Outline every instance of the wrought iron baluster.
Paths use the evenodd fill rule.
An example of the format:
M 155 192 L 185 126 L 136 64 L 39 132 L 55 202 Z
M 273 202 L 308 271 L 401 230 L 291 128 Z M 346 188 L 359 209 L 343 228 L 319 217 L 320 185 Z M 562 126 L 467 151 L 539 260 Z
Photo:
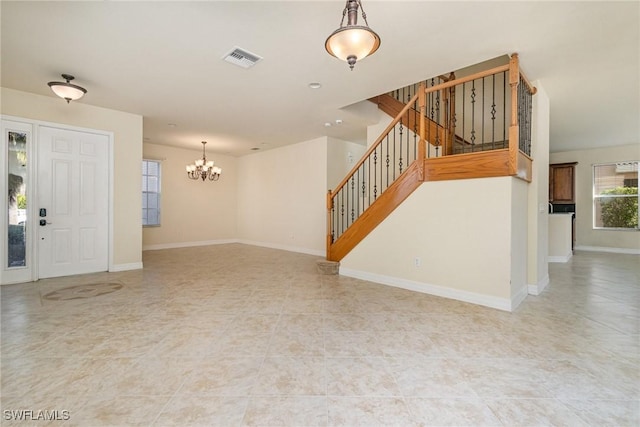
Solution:
M 495 78 L 496 74 L 492 74 L 492 99 L 491 112 L 492 134 L 493 147 L 495 150 L 495 125 L 496 115 L 497 109 L 496 111 L 495 94 L 495 85 L 496 87 Z
M 344 218 L 344 186 L 340 191 L 341 202 L 340 205 L 340 211 L 341 219 L 340 217 L 341 230 L 341 234 L 344 233 L 345 229 Z
M 355 197 L 354 198 L 355 192 L 355 176 L 352 175 L 351 180 L 351 223 L 352 225 L 355 220 L 355 211 L 354 207 Z
M 406 147 L 407 151 L 406 156 L 406 164 L 410 166 L 410 154 L 409 156 L 410 150 L 410 143 L 409 134 L 410 128 L 407 124 L 406 131 Z M 409 111 L 407 111 L 407 123 L 409 123 Z
M 376 169 L 377 163 L 377 146 L 374 150 L 374 157 L 373 155 L 374 163 L 374 184 L 373 189 L 374 199 L 374 203 L 377 198 L 377 167 Z
M 389 136 L 387 133 L 386 138 L 386 172 L 387 188 L 389 185 L 389 167 L 390 163 L 389 152 Z
M 482 100 L 481 104 L 482 108 L 481 109 L 482 113 L 481 130 L 481 143 L 483 148 L 481 149 L 484 149 L 485 139 L 485 81 L 486 77 L 482 77 Z
M 528 133 L 527 131 L 528 136 L 528 140 L 527 155 L 531 155 L 532 133 L 532 108 L 533 94 L 529 92 L 527 92 L 528 106 L 527 125 Z
M 435 111 L 436 115 L 435 119 L 435 123 L 439 125 L 441 124 L 440 115 L 440 92 L 442 91 L 437 91 L 435 94 Z M 436 150 L 436 157 L 438 157 L 438 154 L 441 143 L 440 132 L 438 131 L 438 127 L 436 126 L 435 144 Z
M 507 141 L 506 131 L 507 127 L 506 115 L 507 89 L 507 75 L 506 71 L 504 72 L 503 73 L 503 145 L 505 145 Z
M 362 188 L 361 186 L 362 192 L 362 198 L 363 212 L 365 209 L 366 186 L 365 179 L 366 174 L 365 176 L 366 169 L 364 161 L 361 166 L 363 171 L 362 176 Z
M 395 181 L 396 177 L 396 169 L 395 165 L 396 153 L 396 138 L 395 129 L 394 127 L 393 134 L 393 156 L 392 156 L 394 164 L 393 175 L 393 181 Z
M 384 185 L 383 175 L 383 171 L 384 165 L 382 160 L 383 154 L 383 148 L 381 143 L 379 146 L 380 150 L 379 168 L 380 190 L 381 194 L 386 188 Z
M 472 82 L 472 88 L 470 97 L 471 99 L 471 135 L 470 139 L 471 143 L 471 150 L 473 153 L 475 146 L 475 142 L 476 138 L 475 133 L 476 133 L 475 128 L 475 105 L 476 99 L 475 79 Z
M 361 216 L 360 215 L 360 203 L 359 196 L 355 196 L 357 197 L 357 201 L 356 205 L 357 209 L 357 217 Z M 359 184 L 360 180 L 360 168 L 358 168 L 355 175 L 357 176 L 356 182 Z
M 466 123 L 465 109 L 466 99 L 466 82 L 462 84 L 463 88 L 462 101 L 462 137 L 463 154 L 465 151 L 465 139 L 466 135 L 465 131 Z
M 331 240 L 332 244 L 336 239 L 336 236 L 335 232 L 336 228 L 336 217 L 335 202 L 336 196 L 334 195 L 332 199 L 331 208 L 331 212 L 330 216 L 331 220 Z
M 457 122 L 457 112 L 454 110 L 452 114 L 451 121 L 453 139 L 456 140 L 458 139 L 456 132 L 455 133 Z M 463 153 L 464 151 L 464 145 L 462 145 L 463 149 Z
M 400 120 L 399 127 L 399 141 L 400 139 L 399 151 L 400 155 L 399 160 L 399 175 L 401 175 L 403 170 L 403 164 L 402 160 L 403 160 L 402 156 L 403 136 L 403 126 L 401 121 Z
M 414 141 L 413 146 L 414 149 L 413 156 L 414 161 L 417 157 L 417 144 L 418 146 L 417 140 L 418 132 L 419 132 L 418 128 L 419 114 L 420 114 L 417 107 L 417 102 L 416 100 L 414 107 L 414 122 L 413 137 Z
M 371 156 L 370 154 L 367 158 L 368 166 L 368 177 L 367 182 L 369 183 L 369 187 L 371 188 Z M 367 193 L 368 202 L 368 206 L 372 205 L 371 204 L 371 191 L 369 190 Z

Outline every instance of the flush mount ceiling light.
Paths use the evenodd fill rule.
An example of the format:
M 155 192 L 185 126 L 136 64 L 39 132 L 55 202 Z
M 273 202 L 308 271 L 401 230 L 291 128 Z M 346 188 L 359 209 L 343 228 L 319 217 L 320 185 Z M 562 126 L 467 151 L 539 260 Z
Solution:
M 213 181 L 217 181 L 221 174 L 222 170 L 220 167 L 214 166 L 214 161 L 207 161 L 205 153 L 205 149 L 206 141 L 202 141 L 203 147 L 203 154 L 202 159 L 198 159 L 192 164 L 186 166 L 186 171 L 189 178 L 195 180 L 202 179 L 203 181 L 207 180 Z
M 72 100 L 77 100 L 83 97 L 87 92 L 87 90 L 80 86 L 70 83 L 71 80 L 74 80 L 74 76 L 67 74 L 61 74 L 62 78 L 66 80 L 66 82 L 49 82 L 48 85 L 56 95 L 66 100 L 68 104 Z
M 328 53 L 337 58 L 347 62 L 352 71 L 356 62 L 372 54 L 379 48 L 381 41 L 380 37 L 373 31 L 369 28 L 366 16 L 360 0 L 347 0 L 339 28 L 332 33 L 327 39 L 325 43 L 325 47 Z M 357 24 L 358 12 L 358 8 L 362 9 L 362 15 L 365 25 L 361 26 Z M 343 25 L 346 14 L 348 21 L 346 26 Z

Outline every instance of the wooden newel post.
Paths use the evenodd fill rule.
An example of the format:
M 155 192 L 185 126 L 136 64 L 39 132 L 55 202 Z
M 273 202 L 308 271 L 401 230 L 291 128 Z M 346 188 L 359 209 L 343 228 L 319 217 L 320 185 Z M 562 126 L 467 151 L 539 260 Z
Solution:
M 518 87 L 520 80 L 520 76 L 518 54 L 514 52 L 511 56 L 509 64 L 509 84 L 511 88 L 511 121 L 509 129 L 509 149 L 512 172 L 515 172 L 517 168 L 517 157 L 519 141 L 518 106 Z
M 331 220 L 332 222 L 331 213 L 333 205 L 332 198 L 332 191 L 328 189 L 327 198 L 327 226 L 326 249 L 326 259 L 331 260 L 330 256 L 331 254 L 332 235 L 331 230 L 332 227 Z
M 518 86 L 520 79 L 518 54 L 514 53 L 511 57 L 509 67 L 509 82 L 511 89 L 511 126 L 518 126 Z
M 424 83 L 420 83 L 419 88 L 418 105 L 420 114 L 419 129 L 418 156 L 417 160 L 421 162 L 420 165 L 420 180 L 424 180 L 424 175 L 423 171 L 424 165 L 424 161 L 426 157 L 426 98 L 425 87 Z

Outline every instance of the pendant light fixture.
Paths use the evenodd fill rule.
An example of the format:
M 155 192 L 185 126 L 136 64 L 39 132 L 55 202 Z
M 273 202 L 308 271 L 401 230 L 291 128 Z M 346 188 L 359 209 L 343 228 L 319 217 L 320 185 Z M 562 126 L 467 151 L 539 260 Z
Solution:
M 372 54 L 379 48 L 381 41 L 380 37 L 374 31 L 369 28 L 366 16 L 360 0 L 346 0 L 346 4 L 344 9 L 340 27 L 331 34 L 327 39 L 325 43 L 325 47 L 328 53 L 337 58 L 347 62 L 352 71 L 356 62 Z M 362 9 L 362 15 L 365 25 L 363 26 L 357 24 L 358 14 L 358 8 Z M 346 27 L 344 25 L 345 14 L 348 21 Z
M 195 180 L 202 179 L 203 181 L 207 180 L 213 181 L 217 181 L 220 177 L 222 170 L 220 167 L 214 166 L 214 161 L 207 161 L 205 153 L 205 149 L 206 141 L 202 141 L 203 147 L 203 154 L 202 159 L 195 160 L 194 164 L 188 165 L 186 167 L 186 171 L 189 178 Z
M 67 74 L 61 74 L 62 78 L 66 80 L 66 82 L 49 82 L 48 85 L 56 95 L 66 100 L 68 104 L 72 100 L 77 100 L 83 97 L 87 92 L 87 90 L 80 86 L 70 83 L 71 80 L 74 80 L 74 76 Z

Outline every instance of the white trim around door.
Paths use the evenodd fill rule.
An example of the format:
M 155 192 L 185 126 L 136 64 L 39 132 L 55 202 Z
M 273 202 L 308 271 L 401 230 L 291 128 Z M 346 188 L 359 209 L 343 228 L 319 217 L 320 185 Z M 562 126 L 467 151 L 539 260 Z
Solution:
M 38 233 L 36 228 L 39 219 L 37 202 L 38 198 L 37 190 L 38 168 L 36 144 L 40 135 L 41 127 L 45 127 L 105 136 L 107 145 L 108 184 L 107 205 L 108 214 L 107 246 L 106 250 L 108 255 L 107 271 L 117 271 L 119 267 L 113 264 L 114 257 L 113 250 L 113 221 L 114 167 L 114 136 L 113 132 L 99 130 L 10 116 L 0 115 L 2 121 L 4 134 L 5 122 L 11 122 L 12 126 L 18 124 L 31 129 L 31 146 L 28 154 L 30 161 L 28 165 L 28 178 L 32 203 L 27 203 L 27 220 L 29 224 L 29 234 L 27 238 L 28 252 L 30 256 L 29 265 L 18 275 L 12 273 L 11 269 L 4 268 L 0 269 L 0 284 L 18 283 L 38 280 L 40 276 L 37 268 L 38 264 Z M 8 205 L 4 196 L 3 201 L 0 205 L 2 212 L 0 222 L 0 231 L 3 235 L 2 239 L 7 240 L 7 214 Z M 0 173 L 6 176 L 6 152 L 0 158 Z

